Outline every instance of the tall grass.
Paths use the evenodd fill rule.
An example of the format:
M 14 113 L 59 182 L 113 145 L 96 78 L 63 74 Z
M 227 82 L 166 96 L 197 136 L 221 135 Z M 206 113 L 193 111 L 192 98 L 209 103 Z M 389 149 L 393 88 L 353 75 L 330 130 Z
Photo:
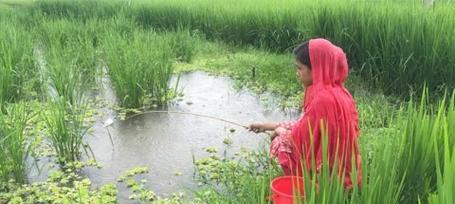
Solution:
M 82 22 L 80 20 L 58 19 L 53 19 L 45 16 L 40 19 L 41 24 L 35 28 L 39 41 L 36 45 L 36 49 L 40 49 L 39 56 L 44 59 L 45 63 L 41 69 L 44 82 L 42 88 L 47 91 L 48 111 L 42 113 L 42 117 L 46 124 L 47 134 L 46 135 L 57 155 L 57 162 L 62 165 L 81 159 L 81 153 L 85 148 L 83 139 L 88 130 L 88 124 L 85 124 L 85 112 L 87 109 L 86 95 L 90 89 L 94 87 L 97 78 L 101 73 L 99 58 L 97 51 L 101 42 L 100 38 L 101 34 L 97 32 L 97 21 L 93 20 Z
M 44 53 L 50 78 L 55 87 L 58 94 L 65 97 L 72 102 L 75 96 L 77 90 L 81 91 L 93 87 L 97 77 L 100 73 L 98 60 L 97 49 L 100 43 L 100 37 L 96 32 L 96 22 L 92 21 L 85 23 L 81 23 L 80 21 L 60 20 L 55 21 L 43 19 L 44 21 L 41 26 L 37 28 L 39 38 L 42 40 L 45 49 Z
M 435 194 L 430 195 L 429 202 L 433 204 L 446 203 L 455 203 L 455 196 L 453 193 L 455 190 L 455 153 L 454 149 L 450 147 L 448 135 L 446 134 L 444 137 L 444 144 L 443 149 L 444 155 L 443 160 L 444 166 L 441 165 L 439 159 L 440 159 L 437 153 L 435 157 L 437 164 L 437 190 Z M 444 124 L 447 129 L 448 124 Z M 435 148 L 438 148 L 437 144 Z
M 189 30 L 183 28 L 173 32 L 167 32 L 161 35 L 169 42 L 171 49 L 174 54 L 175 58 L 179 61 L 186 62 L 188 63 L 192 61 L 193 58 L 196 53 L 195 45 L 194 43 L 198 41 L 198 36 L 193 36 Z
M 430 90 L 434 93 L 441 90 L 441 86 L 455 87 L 452 78 L 455 78 L 455 62 L 453 56 L 455 52 L 454 42 L 455 20 L 453 4 L 448 1 L 438 1 L 436 6 L 429 8 L 423 5 L 421 1 L 408 1 L 404 2 L 388 1 L 329 1 L 325 0 L 313 1 L 253 1 L 237 0 L 228 4 L 223 1 L 190 1 L 174 0 L 168 1 L 156 0 L 152 2 L 140 1 L 56 1 L 48 0 L 37 3 L 39 10 L 51 17 L 77 19 L 83 20 L 111 16 L 121 13 L 124 17 L 133 19 L 144 28 L 153 28 L 163 30 L 176 30 L 182 27 L 201 32 L 209 39 L 215 39 L 239 45 L 253 46 L 279 52 L 288 51 L 299 43 L 314 37 L 325 37 L 345 48 L 354 71 L 358 72 L 377 87 L 389 93 L 407 96 L 409 89 L 422 89 L 422 81 L 426 81 Z
M 22 183 L 26 182 L 26 171 L 27 169 L 26 160 L 30 155 L 32 146 L 30 145 L 33 138 L 25 136 L 25 130 L 27 123 L 31 116 L 26 110 L 24 103 L 19 103 L 17 104 L 9 105 L 4 112 L 0 111 L 0 182 L 6 182 L 12 179 L 17 182 Z
M 71 162 L 78 161 L 81 157 L 81 155 L 84 145 L 83 139 L 89 129 L 84 122 L 86 106 L 78 104 L 76 105 L 72 104 L 63 97 L 58 97 L 57 99 L 49 103 L 48 111 L 42 113 L 43 120 L 45 121 L 47 130 L 47 135 L 53 148 L 57 155 L 58 163 L 63 165 Z
M 152 32 L 135 31 L 130 35 L 126 36 L 118 33 L 112 32 L 107 35 L 104 42 L 105 46 L 107 65 L 109 68 L 109 73 L 121 106 L 127 108 L 139 108 L 150 104 L 162 105 L 171 97 L 168 85 L 172 72 L 172 64 L 171 60 L 173 55 L 168 39 L 163 38 Z
M 84 21 L 89 19 L 93 17 L 99 17 L 108 18 L 113 16 L 117 12 L 116 8 L 112 6 L 108 1 L 77 0 L 39 0 L 31 7 L 35 10 L 38 10 L 47 16 L 58 18 L 63 17 L 68 18 L 79 19 Z M 122 1 L 118 1 L 118 3 Z
M 362 76 L 389 93 L 407 94 L 410 86 L 416 89 L 420 87 L 422 81 L 428 81 L 430 90 L 437 90 L 439 86 L 446 85 L 455 86 L 450 79 L 455 77 L 454 60 L 452 56 L 455 52 L 454 44 L 455 19 L 453 15 L 454 9 L 449 6 L 441 6 L 430 10 L 419 5 L 372 2 L 365 1 L 364 3 L 345 1 L 336 2 L 330 1 L 288 1 L 284 2 L 260 1 L 238 1 L 234 4 L 227 5 L 221 2 L 205 1 L 182 1 L 176 0 L 150 4 L 136 4 L 137 9 L 132 9 L 135 19 L 142 25 L 168 29 L 172 29 L 182 25 L 202 31 L 210 39 L 218 39 L 237 44 L 251 45 L 277 51 L 283 51 L 288 50 L 301 42 L 314 37 L 324 37 L 329 39 L 345 48 L 354 70 L 360 72 Z
M 0 101 L 7 102 L 14 102 L 24 98 L 31 98 L 33 95 L 33 90 L 35 95 L 38 88 L 37 81 L 34 77 L 38 74 L 34 65 L 32 41 L 31 36 L 26 29 L 16 23 L 13 18 L 8 17 L 7 20 L 0 21 L 0 27 L 2 27 L 0 34 Z
M 451 203 L 455 202 L 455 196 L 453 192 L 455 191 L 455 127 L 453 122 L 449 122 L 455 120 L 455 98 L 453 95 L 448 106 L 448 114 L 443 116 L 447 120 L 443 120 L 441 124 L 443 131 L 441 137 L 442 142 L 435 142 L 434 145 L 435 151 L 436 149 L 434 158 L 436 162 L 437 186 L 437 191 L 429 197 L 428 201 L 435 204 L 440 203 Z

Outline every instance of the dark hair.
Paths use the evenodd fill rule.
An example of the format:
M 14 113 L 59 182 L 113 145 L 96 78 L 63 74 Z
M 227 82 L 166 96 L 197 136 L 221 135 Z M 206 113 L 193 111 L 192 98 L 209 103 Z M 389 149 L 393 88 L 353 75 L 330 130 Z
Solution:
M 293 53 L 298 61 L 303 64 L 307 66 L 311 69 L 311 64 L 309 52 L 309 42 L 306 42 L 299 45 L 295 48 L 294 47 Z

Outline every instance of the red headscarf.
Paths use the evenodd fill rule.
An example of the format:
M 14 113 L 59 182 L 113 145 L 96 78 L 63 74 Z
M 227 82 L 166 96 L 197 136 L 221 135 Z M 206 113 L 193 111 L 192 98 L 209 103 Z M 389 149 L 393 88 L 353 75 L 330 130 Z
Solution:
M 309 51 L 312 73 L 313 84 L 305 88 L 304 106 L 303 108 L 304 114 L 297 123 L 292 130 L 292 137 L 295 147 L 296 152 L 293 159 L 296 163 L 297 175 L 302 175 L 302 167 L 310 172 L 314 167 L 318 172 L 322 166 L 322 159 L 323 155 L 322 148 L 323 136 L 328 136 L 327 141 L 329 163 L 331 170 L 336 163 L 339 176 L 344 175 L 344 184 L 347 189 L 352 187 L 351 173 L 352 169 L 351 161 L 355 161 L 358 174 L 359 185 L 361 181 L 361 161 L 357 141 L 359 135 L 358 116 L 353 98 L 352 96 L 344 86 L 344 82 L 348 74 L 348 66 L 346 56 L 342 49 L 334 45 L 326 39 L 314 39 L 309 41 Z M 316 165 L 312 167 L 312 158 Z

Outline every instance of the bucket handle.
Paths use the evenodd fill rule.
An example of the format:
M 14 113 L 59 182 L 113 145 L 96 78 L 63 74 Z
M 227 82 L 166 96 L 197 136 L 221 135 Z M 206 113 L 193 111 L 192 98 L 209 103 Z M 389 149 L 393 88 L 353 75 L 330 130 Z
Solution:
M 267 195 L 266 200 L 271 202 L 272 201 L 275 199 L 276 199 L 280 196 L 276 194 L 273 194 L 268 196 Z

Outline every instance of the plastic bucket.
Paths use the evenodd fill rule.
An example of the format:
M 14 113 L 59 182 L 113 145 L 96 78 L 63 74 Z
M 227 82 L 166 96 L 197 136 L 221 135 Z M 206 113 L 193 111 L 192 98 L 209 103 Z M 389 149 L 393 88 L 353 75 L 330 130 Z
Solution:
M 303 177 L 289 176 L 281 176 L 283 177 L 278 177 L 272 180 L 271 185 L 272 194 L 271 198 L 274 204 L 292 204 L 294 203 L 294 199 L 297 201 L 303 201 L 304 195 L 305 194 L 304 189 Z

